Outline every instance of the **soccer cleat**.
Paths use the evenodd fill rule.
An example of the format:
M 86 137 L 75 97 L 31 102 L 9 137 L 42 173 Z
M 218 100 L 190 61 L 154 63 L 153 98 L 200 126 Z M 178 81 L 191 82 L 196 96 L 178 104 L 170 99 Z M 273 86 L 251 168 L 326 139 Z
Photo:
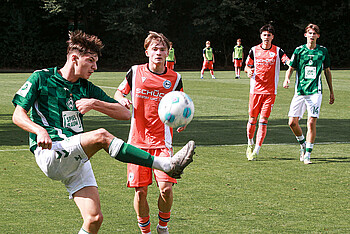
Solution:
M 311 160 L 310 162 L 310 157 L 305 157 L 304 160 L 304 164 L 312 164 Z
M 216 79 L 216 77 L 214 76 L 212 76 L 212 79 Z
M 163 228 L 159 226 L 159 223 L 157 226 L 157 233 L 160 234 L 169 234 L 168 227 Z
M 204 77 L 202 75 L 200 79 L 203 79 Z
M 256 152 L 253 152 L 252 155 L 251 153 L 249 157 L 247 157 L 248 159 L 248 161 L 255 161 L 258 155 Z
M 171 170 L 166 173 L 171 177 L 172 177 L 176 179 L 180 179 L 184 169 L 187 166 L 193 161 L 193 155 L 195 154 L 194 149 L 196 148 L 195 146 L 195 142 L 191 140 L 180 150 L 172 157 L 170 162 L 171 166 Z
M 246 152 L 246 156 L 249 160 L 249 158 L 253 152 L 254 146 L 255 145 L 248 145 L 247 148 Z

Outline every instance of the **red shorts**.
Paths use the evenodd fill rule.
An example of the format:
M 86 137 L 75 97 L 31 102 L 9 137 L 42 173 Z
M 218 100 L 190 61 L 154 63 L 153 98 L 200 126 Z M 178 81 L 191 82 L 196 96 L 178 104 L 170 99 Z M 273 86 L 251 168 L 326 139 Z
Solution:
M 250 94 L 249 103 L 249 115 L 252 117 L 258 117 L 259 113 L 262 117 L 264 117 L 268 118 L 269 117 L 273 107 L 275 101 L 276 95 L 274 94 Z
M 177 183 L 177 180 L 169 176 L 165 173 L 162 171 L 141 166 L 134 164 L 128 163 L 127 168 L 127 173 L 128 179 L 127 186 L 130 187 L 144 187 L 149 185 L 152 184 L 152 171 L 153 171 L 155 178 L 156 182 L 168 182 Z M 161 148 L 157 149 L 142 149 L 154 156 L 159 157 L 169 157 L 173 154 L 172 150 L 165 148 Z
M 175 62 L 173 61 L 166 61 L 166 67 L 171 70 L 174 70 L 174 66 Z
M 203 63 L 202 70 L 206 69 L 213 70 L 213 61 L 210 61 L 207 60 L 203 61 Z
M 242 67 L 242 61 L 244 60 L 240 59 L 234 59 L 234 66 L 237 67 Z

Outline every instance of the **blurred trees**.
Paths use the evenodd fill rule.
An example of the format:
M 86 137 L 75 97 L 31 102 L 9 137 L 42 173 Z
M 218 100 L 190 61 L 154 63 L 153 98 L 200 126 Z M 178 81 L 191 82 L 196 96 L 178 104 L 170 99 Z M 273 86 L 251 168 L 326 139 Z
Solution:
M 214 0 L 208 1 L 196 0 L 75 0 L 1 0 L 0 15 L 0 51 L 1 55 L 0 68 L 34 69 L 52 66 L 62 66 L 65 60 L 65 53 L 68 30 L 80 29 L 92 34 L 98 35 L 104 42 L 105 48 L 99 62 L 99 70 L 126 70 L 133 64 L 146 62 L 143 46 L 144 39 L 150 30 L 164 33 L 174 44 L 177 60 L 176 69 L 200 69 L 202 61 L 202 51 L 206 40 L 210 40 L 216 56 L 216 68 L 227 69 L 232 69 L 231 54 L 237 38 L 241 38 L 247 55 L 250 47 L 259 43 L 259 28 L 266 23 L 271 23 L 275 26 L 276 32 L 274 43 L 284 49 L 290 57 L 294 48 L 306 42 L 303 35 L 305 26 L 311 22 L 319 25 L 321 30 L 320 43 L 329 49 L 332 60 L 332 67 L 350 67 L 350 60 L 348 54 L 350 43 L 346 42 L 350 34 L 346 28 L 349 24 L 349 1 L 334 0 L 330 2 L 326 0 L 312 0 L 308 1 L 296 0 Z

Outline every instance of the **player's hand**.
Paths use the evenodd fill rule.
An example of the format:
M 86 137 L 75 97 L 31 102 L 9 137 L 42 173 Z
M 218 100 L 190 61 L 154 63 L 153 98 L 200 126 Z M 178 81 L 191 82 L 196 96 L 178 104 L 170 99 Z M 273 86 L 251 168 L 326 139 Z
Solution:
M 132 103 L 129 99 L 125 98 L 123 98 L 118 101 L 120 104 L 128 109 L 130 109 L 130 107 L 132 104 Z
M 49 135 L 45 129 L 44 129 L 37 134 L 37 142 L 38 146 L 43 148 L 44 149 L 51 149 L 52 147 L 52 141 L 50 137 L 49 136 Z
M 289 88 L 290 79 L 289 81 L 289 79 L 285 79 L 283 83 L 283 87 L 287 89 L 288 88 Z
M 335 95 L 331 93 L 330 95 L 329 104 L 333 104 L 335 100 L 334 96 Z
M 248 72 L 247 74 L 249 78 L 252 78 L 254 74 L 254 68 L 250 68 L 249 67 Z
M 94 103 L 96 100 L 97 99 L 89 98 L 83 98 L 81 99 L 76 101 L 75 103 L 76 107 L 81 114 L 84 114 L 93 109 Z
M 179 132 L 179 133 L 185 130 L 186 128 L 186 126 L 182 127 L 177 128 L 177 132 Z

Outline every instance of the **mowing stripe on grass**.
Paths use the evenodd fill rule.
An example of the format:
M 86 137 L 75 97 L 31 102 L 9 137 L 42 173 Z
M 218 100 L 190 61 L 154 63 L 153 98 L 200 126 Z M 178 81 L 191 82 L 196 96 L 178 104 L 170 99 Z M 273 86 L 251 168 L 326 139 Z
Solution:
M 228 144 L 224 145 L 197 145 L 195 146 L 202 147 L 210 147 L 231 146 L 229 147 L 238 146 L 245 146 L 248 144 L 241 144 L 231 145 Z M 350 142 L 322 142 L 318 143 L 314 143 L 317 145 L 337 144 L 350 144 Z M 281 143 L 277 144 L 263 144 L 266 146 L 283 145 L 297 145 L 297 143 Z M 0 152 L 20 151 L 30 150 L 28 149 L 6 149 L 4 150 L 0 150 Z

